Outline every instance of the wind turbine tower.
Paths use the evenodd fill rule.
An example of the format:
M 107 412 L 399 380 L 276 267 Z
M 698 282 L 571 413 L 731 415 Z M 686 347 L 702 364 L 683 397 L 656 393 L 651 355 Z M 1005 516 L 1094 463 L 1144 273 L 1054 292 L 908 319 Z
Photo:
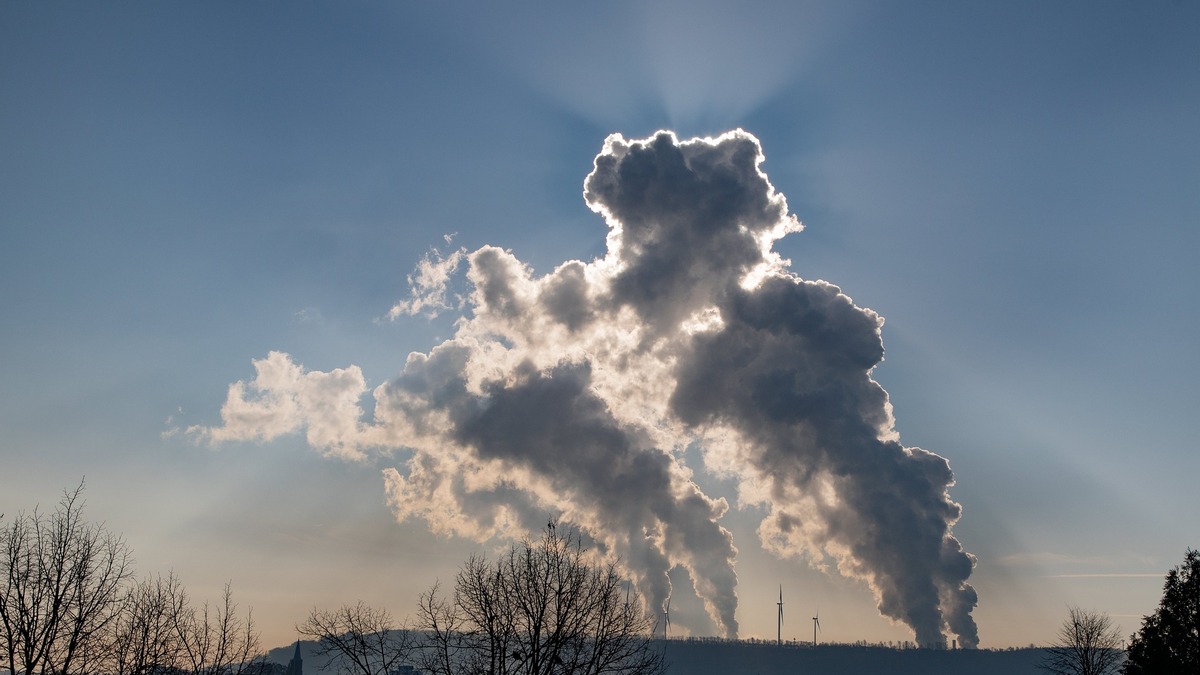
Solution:
M 781 631 L 784 615 L 782 595 L 782 588 L 780 584 L 779 593 L 779 599 L 777 603 L 777 644 L 782 644 L 781 635 Z
M 814 628 L 814 638 L 813 642 L 814 648 L 817 644 L 817 633 L 820 628 L 819 617 L 819 608 L 814 617 L 813 616 Z

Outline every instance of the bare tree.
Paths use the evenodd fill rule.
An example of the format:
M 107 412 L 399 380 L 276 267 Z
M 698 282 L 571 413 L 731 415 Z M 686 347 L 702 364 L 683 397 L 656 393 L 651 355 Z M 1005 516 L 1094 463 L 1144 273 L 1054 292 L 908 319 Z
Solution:
M 1117 672 L 1124 658 L 1119 631 L 1112 623 L 1108 614 L 1071 607 L 1059 631 L 1057 640 L 1047 651 L 1047 655 L 1040 667 L 1047 672 L 1057 675 L 1108 675 Z
M 120 611 L 124 584 L 133 572 L 130 551 L 122 538 L 108 531 L 103 525 L 83 521 L 82 481 L 74 490 L 66 491 L 55 510 L 47 515 L 36 509 L 31 514 L 19 513 L 9 525 L 0 530 L 0 626 L 4 662 L 0 664 L 16 675 L 86 672 L 103 658 L 106 634 Z
M 237 615 L 237 604 L 233 601 L 231 587 L 226 583 L 220 605 L 211 605 L 207 602 L 199 609 L 189 608 L 187 598 L 181 593 L 176 596 L 174 613 L 177 634 L 180 641 L 183 667 L 194 675 L 244 675 L 261 672 L 265 661 L 259 651 L 259 636 L 254 627 L 252 613 L 248 611 L 244 620 Z
M 332 665 L 340 675 L 388 675 L 410 657 L 410 645 L 407 631 L 396 627 L 388 610 L 369 607 L 360 601 L 355 605 L 346 605 L 334 611 L 318 610 L 314 609 L 305 622 L 297 626 L 297 631 L 302 635 L 318 641 L 317 653 L 328 658 L 327 667 Z
M 622 593 L 622 579 L 614 565 L 592 562 L 574 530 L 563 534 L 551 523 L 538 542 L 527 540 L 494 563 L 481 556 L 471 556 L 458 573 L 452 601 L 441 597 L 436 586 L 422 597 L 418 610 L 421 627 L 428 637 L 420 666 L 434 675 L 600 675 L 659 675 L 666 671 L 662 653 L 652 648 L 652 618 L 641 608 L 641 601 L 627 602 Z
M 108 671 L 115 675 L 161 675 L 177 671 L 183 663 L 183 642 L 178 632 L 180 613 L 186 610 L 185 594 L 178 578 L 172 573 L 167 576 L 148 577 L 128 590 L 119 618 L 115 623 L 110 648 Z
M 420 651 L 420 663 L 424 669 L 436 675 L 446 675 L 457 672 L 456 667 L 457 662 L 470 652 L 469 647 L 473 640 L 468 637 L 466 617 L 455 607 L 454 602 L 440 595 L 440 583 L 436 583 L 429 591 L 421 595 L 418 606 L 418 615 L 425 638 Z M 464 668 L 462 672 L 472 672 Z

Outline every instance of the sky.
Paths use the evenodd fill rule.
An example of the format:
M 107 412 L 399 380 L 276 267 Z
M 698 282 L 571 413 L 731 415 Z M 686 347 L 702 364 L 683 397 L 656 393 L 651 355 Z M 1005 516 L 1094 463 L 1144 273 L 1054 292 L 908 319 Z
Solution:
M 271 647 L 289 642 L 308 611 L 364 599 L 401 617 L 473 552 L 492 552 L 552 516 L 580 526 L 596 546 L 622 556 L 647 598 L 671 597 L 672 633 L 774 638 L 781 586 L 787 639 L 809 640 L 819 611 L 823 641 L 910 641 L 930 610 L 973 620 L 984 648 L 1046 644 L 1072 604 L 1107 612 L 1127 635 L 1158 603 L 1164 573 L 1200 542 L 1194 414 L 1200 299 L 1200 5 L 1164 3 L 612 3 L 588 8 L 474 3 L 0 3 L 0 514 L 32 510 L 86 479 L 87 515 L 126 537 L 142 574 L 174 570 L 194 597 L 215 599 L 227 580 Z M 803 397 L 770 375 L 801 368 L 845 392 L 877 437 L 853 444 L 821 426 L 842 413 L 795 418 Z M 920 474 L 931 489 L 877 512 L 867 497 Z M 816 340 L 788 303 L 825 298 L 829 340 Z M 937 511 L 932 531 L 880 530 L 854 519 L 881 512 L 907 528 Z M 885 457 L 863 473 L 838 463 L 867 447 Z M 663 499 L 614 490 L 653 474 Z M 944 568 L 920 565 L 949 541 L 957 545 Z M 769 397 L 738 394 L 749 381 L 779 384 Z M 905 589 L 924 582 L 937 590 L 930 606 Z M 752 325 L 795 341 L 754 343 Z M 613 452 L 640 472 L 611 471 Z

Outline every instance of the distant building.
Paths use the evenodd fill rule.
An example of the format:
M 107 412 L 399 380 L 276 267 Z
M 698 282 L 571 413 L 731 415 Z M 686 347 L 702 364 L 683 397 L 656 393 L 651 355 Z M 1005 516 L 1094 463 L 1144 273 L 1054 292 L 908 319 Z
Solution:
M 300 643 L 297 639 L 294 655 L 287 667 L 285 675 L 303 675 L 303 664 L 300 649 Z

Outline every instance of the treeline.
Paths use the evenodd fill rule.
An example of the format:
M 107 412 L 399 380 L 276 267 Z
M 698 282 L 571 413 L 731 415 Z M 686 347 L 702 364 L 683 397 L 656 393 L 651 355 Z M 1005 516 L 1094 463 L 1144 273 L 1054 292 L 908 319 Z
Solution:
M 538 540 L 526 539 L 495 559 L 474 555 L 462 565 L 451 589 L 435 585 L 420 597 L 412 629 L 397 626 L 389 612 L 360 603 L 333 610 L 315 610 L 296 630 L 317 642 L 317 654 L 329 659 L 327 667 L 340 675 L 391 675 L 406 665 L 430 675 L 664 675 L 667 666 L 661 649 L 656 648 L 654 616 L 644 610 L 642 600 L 629 590 L 614 563 L 601 561 L 584 547 L 576 531 L 549 523 Z
M 83 484 L 65 493 L 52 512 L 31 511 L 0 521 L 0 669 L 16 675 L 260 675 L 266 668 L 250 612 L 240 615 L 228 583 L 219 602 L 196 604 L 173 573 L 135 578 L 132 552 L 122 537 L 83 519 Z
M 396 626 L 388 611 L 359 603 L 334 610 L 314 610 L 296 631 L 317 641 L 317 651 L 339 675 L 386 675 L 413 670 L 413 662 L 427 675 L 497 674 L 505 675 L 662 675 L 666 667 L 660 651 L 653 649 L 654 621 L 635 594 L 628 593 L 614 563 L 601 563 L 583 545 L 575 530 L 558 531 L 552 521 L 539 540 L 526 540 L 495 560 L 473 555 L 460 569 L 452 589 L 431 588 L 419 601 L 415 632 Z M 219 603 L 196 604 L 174 574 L 135 578 L 131 549 L 121 536 L 83 518 L 82 484 L 65 492 L 51 513 L 35 509 L 0 521 L 0 670 L 13 675 L 279 675 L 280 667 L 265 661 L 250 611 L 240 615 L 228 584 Z
M 665 675 L 670 660 L 672 672 L 741 672 L 749 665 L 762 672 L 791 672 L 795 665 L 775 658 L 785 650 L 765 650 L 773 641 L 729 641 L 713 638 L 659 639 L 656 612 L 626 587 L 617 567 L 586 550 L 576 532 L 550 522 L 540 539 L 523 541 L 495 559 L 474 555 L 460 568 L 452 588 L 434 587 L 420 597 L 413 629 L 398 625 L 387 611 L 360 603 L 333 610 L 314 610 L 296 631 L 317 642 L 317 650 L 340 675 L 389 675 L 415 666 L 429 675 Z M 219 602 L 194 603 L 175 574 L 135 577 L 131 551 L 122 537 L 83 519 L 82 484 L 64 494 L 51 513 L 38 510 L 0 519 L 0 670 L 13 675 L 280 675 L 281 666 L 266 663 L 250 611 L 240 615 L 228 584 Z M 1193 675 L 1200 672 L 1200 552 L 1188 549 L 1184 562 L 1167 573 L 1162 601 L 1123 650 L 1120 636 L 1105 614 L 1072 608 L 1055 643 L 1044 650 L 1014 650 L 1009 658 L 996 651 L 986 661 L 1018 673 L 1028 652 L 1046 653 L 1038 668 L 1054 674 Z M 813 672 L 879 672 L 865 664 L 879 655 L 915 666 L 938 660 L 938 667 L 920 672 L 946 672 L 965 661 L 946 650 L 910 649 L 868 644 L 820 646 L 790 641 L 788 655 L 802 656 Z M 974 673 L 981 673 L 983 653 L 971 649 Z

